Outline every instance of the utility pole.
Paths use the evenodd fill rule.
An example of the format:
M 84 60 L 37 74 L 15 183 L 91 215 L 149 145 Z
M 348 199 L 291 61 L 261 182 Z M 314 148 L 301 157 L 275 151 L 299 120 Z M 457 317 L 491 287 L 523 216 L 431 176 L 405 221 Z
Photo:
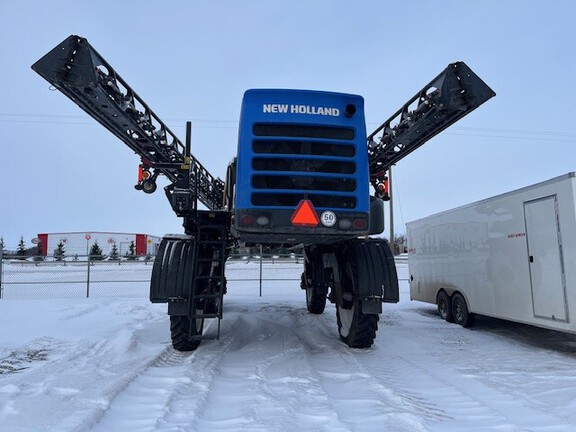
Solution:
M 390 230 L 390 242 L 393 254 L 395 256 L 395 247 L 394 240 L 395 242 L 394 223 L 393 200 L 392 174 L 392 166 L 390 166 L 388 170 L 388 182 L 389 204 L 389 210 L 390 214 L 389 218 Z

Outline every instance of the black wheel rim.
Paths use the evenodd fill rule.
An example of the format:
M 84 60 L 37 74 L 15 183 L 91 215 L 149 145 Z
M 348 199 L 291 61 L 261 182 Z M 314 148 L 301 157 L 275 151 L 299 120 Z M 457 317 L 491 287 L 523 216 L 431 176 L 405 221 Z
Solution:
M 445 300 L 440 300 L 439 304 L 440 314 L 442 318 L 446 317 L 448 312 L 448 306 Z
M 455 299 L 455 316 L 458 322 L 462 322 L 464 318 L 464 314 L 463 307 L 461 300 L 458 298 L 459 299 Z

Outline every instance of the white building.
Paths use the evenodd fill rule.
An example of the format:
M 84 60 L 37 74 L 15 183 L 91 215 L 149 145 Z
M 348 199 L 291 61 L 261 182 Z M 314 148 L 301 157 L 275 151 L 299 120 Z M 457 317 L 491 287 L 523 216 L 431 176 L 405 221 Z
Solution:
M 153 236 L 146 234 L 129 233 L 97 232 L 85 231 L 87 232 L 47 233 L 38 234 L 38 244 L 44 256 L 49 256 L 53 255 L 59 243 L 62 242 L 65 248 L 65 253 L 67 256 L 80 255 L 88 255 L 91 248 L 96 241 L 105 255 L 110 255 L 114 244 L 120 257 L 128 254 L 130 250 L 130 246 L 133 242 L 135 254 L 139 256 L 150 255 L 155 255 L 158 249 L 161 239 L 160 237 Z

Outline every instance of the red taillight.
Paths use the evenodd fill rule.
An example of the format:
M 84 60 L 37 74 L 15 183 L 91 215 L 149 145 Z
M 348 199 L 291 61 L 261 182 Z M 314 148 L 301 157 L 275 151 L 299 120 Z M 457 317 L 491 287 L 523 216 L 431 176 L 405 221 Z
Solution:
M 356 229 L 361 230 L 367 228 L 368 224 L 368 223 L 365 219 L 359 218 L 358 218 L 353 221 L 353 227 Z
M 253 216 L 249 214 L 245 214 L 247 215 L 243 215 L 240 219 L 240 224 L 246 226 L 250 226 L 254 224 L 255 220 Z

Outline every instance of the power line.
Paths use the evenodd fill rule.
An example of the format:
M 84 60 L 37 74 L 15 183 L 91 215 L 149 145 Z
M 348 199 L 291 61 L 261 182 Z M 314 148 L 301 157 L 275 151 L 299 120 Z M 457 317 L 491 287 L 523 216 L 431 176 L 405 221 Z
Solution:
M 0 113 L 0 117 L 11 117 L 29 119 L 45 118 L 58 119 L 80 119 L 85 120 L 91 118 L 87 115 L 69 115 L 47 114 L 21 113 Z M 172 118 L 166 118 L 165 121 L 176 122 L 180 122 L 184 123 L 188 121 L 206 123 L 222 123 L 237 124 L 238 122 L 233 120 L 227 119 L 214 119 L 198 118 L 194 119 Z
M 18 120 L 8 120 L 0 118 L 0 123 L 21 124 L 46 124 L 69 125 L 97 125 L 99 126 L 97 122 L 88 120 L 86 121 L 57 121 L 28 119 Z M 237 129 L 239 126 L 207 125 L 203 125 L 198 121 L 193 121 L 194 128 L 199 129 Z M 169 125 L 171 129 L 185 128 L 185 123 L 180 124 L 175 124 Z
M 550 135 L 540 138 L 536 137 L 524 136 L 503 135 L 483 134 L 473 134 L 463 133 L 447 132 L 443 132 L 443 135 L 465 136 L 472 137 L 486 137 L 490 138 L 513 139 L 520 140 L 541 141 L 539 142 L 546 141 L 571 142 L 576 142 L 576 135 L 574 135 L 572 139 L 561 139 L 564 138 L 560 136 L 556 138 L 554 135 Z
M 555 132 L 551 131 L 536 131 L 532 130 L 512 129 L 500 129 L 490 128 L 468 127 L 454 127 L 455 130 L 461 130 L 482 131 L 502 133 L 516 133 L 523 134 L 546 135 L 560 136 L 567 137 L 571 137 L 576 138 L 576 133 Z
M 519 129 L 486 128 L 478 127 L 462 127 L 454 126 L 443 134 L 450 135 L 507 139 L 526 140 L 531 140 L 542 141 L 542 137 L 549 141 L 572 142 L 576 141 L 576 133 L 565 132 Z M 66 115 L 39 113 L 0 113 L 0 123 L 22 123 L 53 124 L 86 125 L 93 125 L 98 124 L 90 120 L 87 115 Z M 196 126 L 194 127 L 201 129 L 238 129 L 238 122 L 230 119 L 219 119 L 198 118 L 189 120 Z M 185 128 L 186 119 L 178 118 L 168 118 L 164 120 L 171 123 L 182 123 L 170 126 L 173 128 Z M 72 121 L 74 120 L 87 120 L 85 121 Z

